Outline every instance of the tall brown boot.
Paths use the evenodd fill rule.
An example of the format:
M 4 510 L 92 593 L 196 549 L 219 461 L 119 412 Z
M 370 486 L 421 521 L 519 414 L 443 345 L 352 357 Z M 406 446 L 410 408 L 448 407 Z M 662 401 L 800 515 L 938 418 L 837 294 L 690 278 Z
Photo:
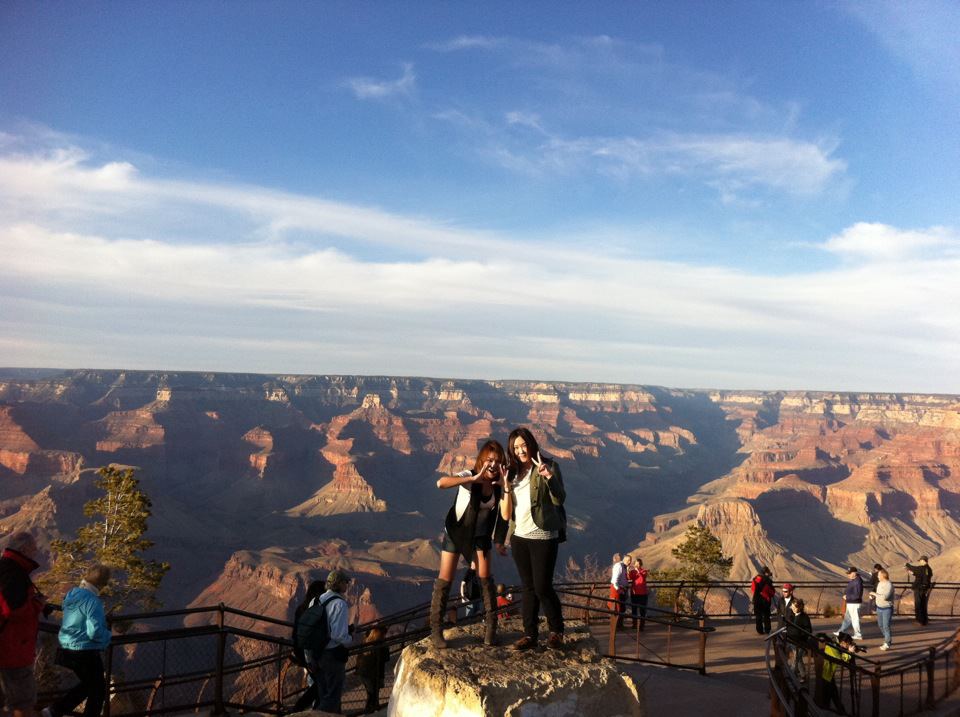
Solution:
M 447 649 L 448 645 L 443 636 L 443 620 L 451 585 L 449 581 L 437 578 L 434 583 L 429 618 L 429 625 L 431 629 L 431 645 L 437 649 Z
M 492 576 L 481 580 L 481 586 L 482 598 L 485 614 L 485 623 L 484 644 L 490 646 L 500 644 L 496 637 L 497 627 L 496 587 Z

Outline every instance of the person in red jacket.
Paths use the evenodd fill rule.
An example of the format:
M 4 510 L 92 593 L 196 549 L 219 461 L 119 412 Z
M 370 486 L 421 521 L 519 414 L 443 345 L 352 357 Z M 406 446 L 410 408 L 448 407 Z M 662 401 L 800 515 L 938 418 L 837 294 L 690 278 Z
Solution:
M 639 613 L 639 630 L 644 630 L 647 607 L 648 593 L 647 580 L 648 570 L 643 567 L 642 559 L 635 557 L 628 568 L 627 577 L 630 588 L 630 597 L 632 612 L 632 627 L 637 627 L 637 621 Z
M 753 607 L 755 616 L 757 634 L 771 634 L 771 602 L 776 593 L 772 580 L 772 573 L 768 567 L 762 567 L 758 573 L 753 579 L 751 585 Z
M 0 556 L 0 708 L 4 705 L 16 717 L 27 717 L 33 714 L 36 698 L 36 685 L 34 673 L 35 654 L 40 615 L 44 612 L 46 605 L 44 598 L 31 581 L 29 574 L 39 566 L 34 559 L 37 552 L 36 541 L 29 532 L 17 532 L 9 537 L 6 548 Z

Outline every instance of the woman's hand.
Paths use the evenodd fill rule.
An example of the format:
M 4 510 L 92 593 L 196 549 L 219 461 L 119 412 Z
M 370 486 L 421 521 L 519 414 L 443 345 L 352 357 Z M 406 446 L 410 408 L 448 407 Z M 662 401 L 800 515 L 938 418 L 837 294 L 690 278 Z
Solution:
M 509 493 L 511 491 L 508 487 L 508 470 L 506 464 L 499 464 L 497 467 L 497 478 L 494 482 L 494 485 L 502 486 L 505 493 Z
M 545 479 L 549 480 L 553 477 L 553 473 L 547 465 L 542 459 L 538 450 L 536 456 L 532 460 L 537 467 L 539 475 Z

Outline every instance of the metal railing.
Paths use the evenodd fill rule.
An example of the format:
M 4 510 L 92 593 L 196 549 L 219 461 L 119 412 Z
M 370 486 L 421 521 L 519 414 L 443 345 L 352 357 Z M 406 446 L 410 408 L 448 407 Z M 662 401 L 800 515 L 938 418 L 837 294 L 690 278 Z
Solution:
M 103 658 L 109 692 L 103 711 L 104 717 L 137 717 L 203 710 L 219 715 L 231 710 L 277 715 L 286 713 L 306 690 L 305 671 L 291 662 L 292 644 L 289 638 L 293 623 L 221 605 L 111 617 L 114 636 Z M 706 635 L 714 629 L 706 625 L 704 616 L 678 614 L 655 606 L 647 607 L 646 630 L 635 629 L 632 635 L 617 626 L 621 605 L 629 612 L 629 603 L 606 607 L 608 598 L 584 583 L 557 583 L 565 617 L 609 628 L 606 656 L 620 660 L 642 662 L 706 672 Z M 388 631 L 384 642 L 354 644 L 349 650 L 343 708 L 349 715 L 363 712 L 367 695 L 355 674 L 357 659 L 364 652 L 387 645 L 392 661 L 406 645 L 427 636 L 429 603 L 423 603 L 354 628 L 354 643 L 376 626 Z M 39 696 L 39 705 L 48 704 L 63 692 L 59 689 L 44 689 Z M 381 704 L 392 688 L 392 671 L 388 669 L 378 697 Z M 54 623 L 43 623 L 40 628 L 50 639 L 60 628 Z M 519 615 L 520 599 L 497 612 Z M 457 625 L 482 621 L 482 613 L 470 618 L 458 617 Z M 501 622 L 505 626 L 516 630 L 517 623 Z
M 679 611 L 681 599 L 696 606 L 696 611 L 710 617 L 744 617 L 753 614 L 750 581 L 658 581 L 648 580 L 651 604 L 656 604 L 658 592 L 671 595 L 670 606 L 674 612 Z M 842 598 L 847 580 L 831 581 L 789 581 L 795 588 L 795 595 L 804 599 L 810 616 L 842 615 Z M 929 617 L 960 618 L 960 582 L 940 582 L 932 585 L 928 590 L 928 613 Z M 912 615 L 914 606 L 914 596 L 910 583 L 895 583 L 894 616 Z M 605 591 L 610 586 L 607 582 L 596 581 L 592 582 L 569 582 L 562 585 Z
M 768 640 L 765 657 L 771 690 L 771 714 L 793 717 L 814 717 L 835 713 L 828 708 L 823 670 L 825 661 L 835 663 L 837 668 L 834 678 L 839 698 L 848 715 L 880 717 L 913 715 L 931 709 L 960 686 L 960 628 L 937 645 L 883 662 L 874 661 L 861 654 L 843 652 L 849 659 L 838 660 L 823 653 L 825 644 L 834 644 L 832 637 L 816 639 L 808 633 L 804 636 L 803 645 L 807 650 L 807 658 L 798 662 L 796 658 L 797 644 L 788 640 L 785 633 L 779 631 Z

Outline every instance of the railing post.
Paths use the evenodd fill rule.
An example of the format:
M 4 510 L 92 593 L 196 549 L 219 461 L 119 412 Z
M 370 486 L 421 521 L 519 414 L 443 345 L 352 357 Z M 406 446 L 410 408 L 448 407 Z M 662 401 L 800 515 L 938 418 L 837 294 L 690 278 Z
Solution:
M 929 656 L 926 662 L 927 682 L 927 686 L 926 709 L 932 709 L 935 705 L 935 657 L 936 647 L 928 647 Z
M 879 717 L 880 713 L 880 684 L 881 680 L 882 664 L 877 664 L 874 671 L 870 676 L 871 682 L 871 717 Z
M 224 604 L 221 602 L 218 607 L 218 631 L 217 658 L 214 688 L 214 709 L 213 714 L 218 715 L 225 714 L 223 692 L 223 677 L 225 656 L 226 640 L 227 635 L 224 629 Z
M 103 717 L 110 717 L 111 711 L 112 672 L 113 652 L 113 643 L 111 641 L 106 650 L 104 667 L 105 673 L 106 693 L 103 710 Z
M 616 656 L 616 638 L 618 617 L 617 614 L 611 614 L 609 620 L 609 627 L 608 652 L 609 656 Z
M 707 634 L 705 628 L 706 618 L 702 615 L 699 620 L 700 633 L 699 638 L 699 672 L 702 676 L 706 674 L 706 648 Z

